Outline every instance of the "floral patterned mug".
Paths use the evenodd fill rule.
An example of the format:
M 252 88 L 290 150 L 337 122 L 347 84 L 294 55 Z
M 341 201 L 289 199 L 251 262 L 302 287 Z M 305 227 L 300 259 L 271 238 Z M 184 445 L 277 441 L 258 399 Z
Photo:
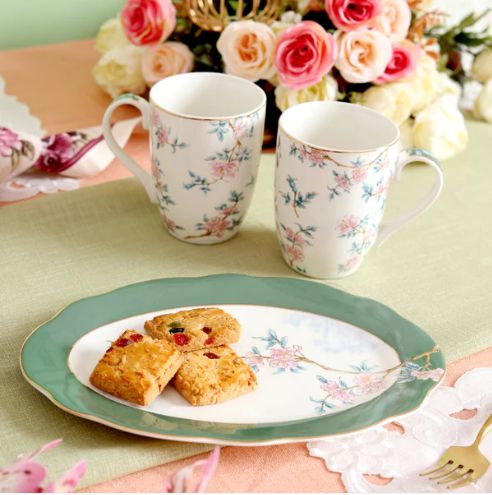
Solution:
M 136 95 L 128 94 L 116 98 L 107 109 L 103 121 L 103 132 L 108 145 L 115 155 L 142 183 L 152 203 L 157 204 L 164 223 L 171 234 L 181 240 L 197 244 L 214 244 L 228 240 L 236 234 L 250 204 L 261 154 L 265 115 L 266 96 L 263 90 L 253 83 L 237 77 L 218 73 L 187 73 L 166 78 L 153 86 L 150 92 L 150 103 Z M 148 174 L 129 157 L 115 141 L 110 128 L 110 117 L 115 108 L 128 103 L 138 108 L 143 115 L 143 126 L 150 131 L 152 175 Z
M 371 246 L 379 246 L 396 230 L 426 210 L 440 194 L 443 184 L 443 175 L 438 161 L 431 153 L 420 149 L 399 150 L 399 129 L 392 121 L 375 111 L 358 105 L 338 102 L 312 102 L 294 106 L 283 113 L 280 119 L 277 143 L 277 165 L 275 179 L 275 204 L 278 239 L 286 262 L 292 269 L 312 277 L 325 279 L 346 277 L 358 269 Z M 427 197 L 414 207 L 387 223 L 380 225 L 391 180 L 400 180 L 401 171 L 406 164 L 415 161 L 424 162 L 435 169 L 437 180 Z

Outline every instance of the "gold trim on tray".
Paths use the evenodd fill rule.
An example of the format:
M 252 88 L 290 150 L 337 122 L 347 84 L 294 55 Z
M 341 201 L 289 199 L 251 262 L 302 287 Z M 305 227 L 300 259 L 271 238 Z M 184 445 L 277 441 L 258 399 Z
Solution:
M 445 365 L 443 374 L 427 392 L 419 405 L 408 411 L 385 418 L 380 421 L 361 428 L 344 432 L 330 434 L 323 436 L 301 437 L 288 437 L 258 441 L 221 440 L 216 438 L 195 436 L 191 437 L 168 434 L 155 433 L 122 426 L 89 414 L 81 413 L 65 406 L 55 399 L 51 393 L 29 378 L 22 364 L 22 352 L 29 338 L 38 330 L 47 323 L 53 320 L 68 307 L 77 302 L 111 293 L 122 288 L 120 287 L 95 295 L 79 299 L 66 305 L 53 316 L 39 325 L 30 333 L 21 346 L 19 357 L 20 368 L 24 377 L 33 387 L 44 395 L 59 408 L 71 414 L 123 431 L 143 436 L 165 440 L 172 440 L 191 443 L 203 443 L 215 445 L 255 446 L 305 442 L 341 436 L 364 431 L 376 426 L 389 423 L 400 417 L 409 415 L 423 407 L 430 396 L 444 379 L 448 367 Z M 290 277 L 255 277 L 262 279 L 276 279 L 283 278 L 297 280 Z M 344 322 L 362 330 L 381 340 L 379 337 L 364 329 L 350 323 Z M 402 364 L 398 354 L 391 345 L 384 341 L 398 356 L 398 361 Z M 187 277 L 190 278 L 207 278 L 209 275 L 198 277 Z M 138 315 L 134 315 L 114 321 L 119 321 Z M 106 325 L 102 325 L 86 333 L 91 332 Z M 69 366 L 70 373 L 81 383 L 75 376 Z M 67 357 L 68 366 L 68 357 L 75 343 L 71 347 Z M 403 318 L 398 312 L 392 310 L 399 316 Z M 440 350 L 437 344 L 435 349 Z M 284 310 L 293 308 L 280 308 Z M 95 393 L 91 388 L 85 387 Z M 385 391 L 386 393 L 394 384 Z M 310 421 L 316 421 L 315 417 Z M 153 279 L 148 281 L 157 280 L 162 279 Z M 313 314 L 319 313 L 305 312 Z

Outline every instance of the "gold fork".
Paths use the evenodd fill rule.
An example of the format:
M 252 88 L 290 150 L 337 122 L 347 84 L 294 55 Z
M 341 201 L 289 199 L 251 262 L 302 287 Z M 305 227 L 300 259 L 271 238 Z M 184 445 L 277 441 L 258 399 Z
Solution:
M 479 450 L 479 446 L 483 439 L 492 429 L 492 414 L 482 427 L 472 445 L 465 447 L 450 447 L 439 461 L 431 468 L 421 473 L 420 476 L 426 476 L 441 471 L 428 479 L 433 480 L 444 478 L 438 484 L 447 484 L 458 480 L 458 482 L 448 486 L 448 489 L 460 488 L 478 480 L 486 472 L 490 465 L 490 463 Z

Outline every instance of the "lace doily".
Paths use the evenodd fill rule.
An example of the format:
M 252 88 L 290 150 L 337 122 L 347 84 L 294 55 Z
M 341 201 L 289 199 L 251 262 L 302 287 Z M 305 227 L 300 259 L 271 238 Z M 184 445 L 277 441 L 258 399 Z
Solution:
M 393 493 L 397 492 L 430 493 L 448 492 L 446 485 L 437 485 L 439 480 L 431 481 L 427 478 L 420 477 L 419 473 L 429 468 L 438 461 L 446 450 L 453 445 L 466 446 L 472 443 L 481 427 L 492 412 L 492 368 L 484 368 L 471 371 L 463 375 L 456 383 L 454 387 L 439 387 L 423 407 L 411 415 L 394 421 L 403 428 L 405 432 L 391 431 L 381 426 L 376 427 L 368 431 L 329 440 L 309 442 L 308 447 L 310 455 L 324 459 L 328 470 L 341 473 L 343 482 L 348 493 Z M 483 493 L 492 492 L 492 468 L 477 483 L 452 491 L 456 493 Z M 492 462 L 492 433 L 482 441 L 480 451 Z M 364 474 L 381 476 L 392 480 L 388 485 L 376 485 L 365 479 Z M 465 410 L 477 410 L 476 415 L 466 420 L 449 415 Z

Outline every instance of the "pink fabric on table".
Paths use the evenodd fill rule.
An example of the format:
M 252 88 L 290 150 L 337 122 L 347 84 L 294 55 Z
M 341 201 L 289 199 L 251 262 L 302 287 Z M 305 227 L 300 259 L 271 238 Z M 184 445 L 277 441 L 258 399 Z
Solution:
M 324 493 L 329 492 L 334 493 L 345 492 L 340 475 L 327 470 L 322 459 L 310 457 L 305 443 L 250 448 L 232 447 L 223 448 L 218 468 L 208 487 L 209 493 L 239 492 L 252 493 L 271 492 L 288 493 L 293 492 Z M 154 493 L 161 492 L 164 479 L 170 473 L 207 456 L 200 455 L 135 473 L 85 489 L 86 493 L 104 493 L 139 492 Z M 448 366 L 444 385 L 452 386 L 461 375 L 472 369 L 492 366 L 492 346 L 485 350 L 455 362 Z M 371 481 L 376 484 L 385 484 L 384 480 L 377 477 L 370 477 Z

